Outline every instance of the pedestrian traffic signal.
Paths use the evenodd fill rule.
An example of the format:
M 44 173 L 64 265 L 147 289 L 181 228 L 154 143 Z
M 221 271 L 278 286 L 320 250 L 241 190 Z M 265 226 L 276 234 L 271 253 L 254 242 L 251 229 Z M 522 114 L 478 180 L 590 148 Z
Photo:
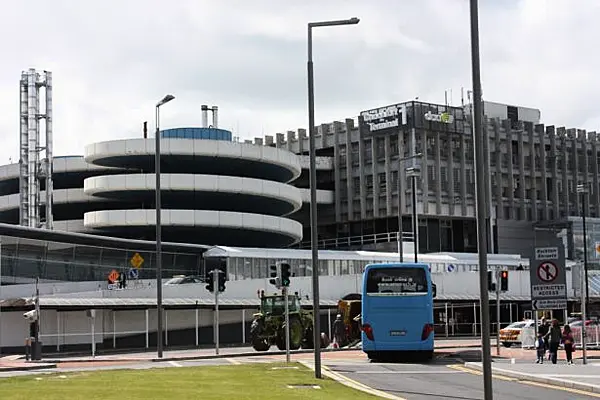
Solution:
M 207 282 L 206 288 L 210 293 L 214 292 L 214 275 L 212 271 L 210 271 L 206 277 L 206 284 Z
M 290 264 L 286 263 L 282 263 L 280 264 L 281 276 L 281 285 L 284 287 L 289 287 L 291 282 L 290 278 L 291 276 L 291 268 Z
M 500 287 L 501 291 L 508 291 L 508 271 L 504 270 L 506 271 L 501 271 L 500 276 Z
M 271 279 L 269 281 L 270 283 L 278 288 L 280 287 L 280 280 L 279 275 L 280 269 L 279 264 L 275 265 L 270 265 L 270 275 Z
M 224 271 L 220 270 L 218 272 L 218 288 L 219 292 L 224 292 L 225 290 L 226 275 Z
M 488 291 L 490 291 L 492 292 L 496 290 L 496 286 L 494 282 L 493 283 L 492 271 L 488 271 L 487 274 L 487 279 Z

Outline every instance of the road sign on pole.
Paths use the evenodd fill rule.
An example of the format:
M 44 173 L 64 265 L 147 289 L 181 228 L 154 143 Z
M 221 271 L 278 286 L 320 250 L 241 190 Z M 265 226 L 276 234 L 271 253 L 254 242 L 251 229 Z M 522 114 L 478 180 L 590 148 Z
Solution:
M 567 309 L 567 295 L 566 274 L 564 248 L 561 242 L 556 242 L 554 246 L 535 248 L 530 260 L 530 277 L 532 308 L 534 310 L 542 310 Z
M 138 269 L 141 268 L 142 264 L 144 263 L 144 259 L 139 253 L 135 253 L 133 257 L 130 259 L 130 263 L 133 267 Z

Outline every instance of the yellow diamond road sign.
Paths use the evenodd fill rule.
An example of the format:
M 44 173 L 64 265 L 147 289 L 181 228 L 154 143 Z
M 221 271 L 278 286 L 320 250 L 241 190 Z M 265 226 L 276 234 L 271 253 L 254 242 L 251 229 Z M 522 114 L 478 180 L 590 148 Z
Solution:
M 131 258 L 130 262 L 132 266 L 138 269 L 141 268 L 142 265 L 144 261 L 143 257 L 138 253 L 135 253 L 133 257 Z

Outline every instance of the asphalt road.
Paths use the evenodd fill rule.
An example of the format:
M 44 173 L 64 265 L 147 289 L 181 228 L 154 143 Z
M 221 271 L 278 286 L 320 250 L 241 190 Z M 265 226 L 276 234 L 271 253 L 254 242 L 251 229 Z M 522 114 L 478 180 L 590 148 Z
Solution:
M 375 389 L 381 390 L 408 400 L 423 400 L 427 399 L 442 400 L 479 400 L 484 398 L 483 385 L 483 377 L 478 373 L 471 372 L 452 360 L 439 360 L 429 364 L 371 363 L 367 361 L 357 362 L 353 361 L 335 362 L 330 362 L 326 365 L 332 370 Z M 590 399 L 600 397 L 597 395 L 591 396 L 579 391 L 563 389 L 531 382 L 521 382 L 514 379 L 499 377 L 495 377 L 493 381 L 494 400 L 541 400 Z

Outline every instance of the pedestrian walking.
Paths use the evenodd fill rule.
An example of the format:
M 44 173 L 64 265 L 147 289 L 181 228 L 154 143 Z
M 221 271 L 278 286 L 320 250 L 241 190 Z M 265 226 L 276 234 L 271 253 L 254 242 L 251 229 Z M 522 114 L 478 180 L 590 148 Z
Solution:
M 337 314 L 336 319 L 333 325 L 333 329 L 334 341 L 337 345 L 337 346 L 342 347 L 345 343 L 345 327 L 343 319 L 342 321 L 342 316 L 341 314 Z
M 567 365 L 573 365 L 572 356 L 574 349 L 574 340 L 571 329 L 569 325 L 565 325 L 563 328 L 562 341 L 566 355 Z
M 557 364 L 557 354 L 558 350 L 562 337 L 562 333 L 557 319 L 553 319 L 549 330 L 544 337 L 547 337 L 549 345 L 550 358 L 553 364 Z
M 545 317 L 541 317 L 541 322 L 539 327 L 539 331 L 542 335 L 544 339 L 544 353 L 549 350 L 549 344 L 547 336 L 546 336 L 549 330 L 549 324 Z M 549 361 L 550 359 L 550 353 L 548 359 Z

